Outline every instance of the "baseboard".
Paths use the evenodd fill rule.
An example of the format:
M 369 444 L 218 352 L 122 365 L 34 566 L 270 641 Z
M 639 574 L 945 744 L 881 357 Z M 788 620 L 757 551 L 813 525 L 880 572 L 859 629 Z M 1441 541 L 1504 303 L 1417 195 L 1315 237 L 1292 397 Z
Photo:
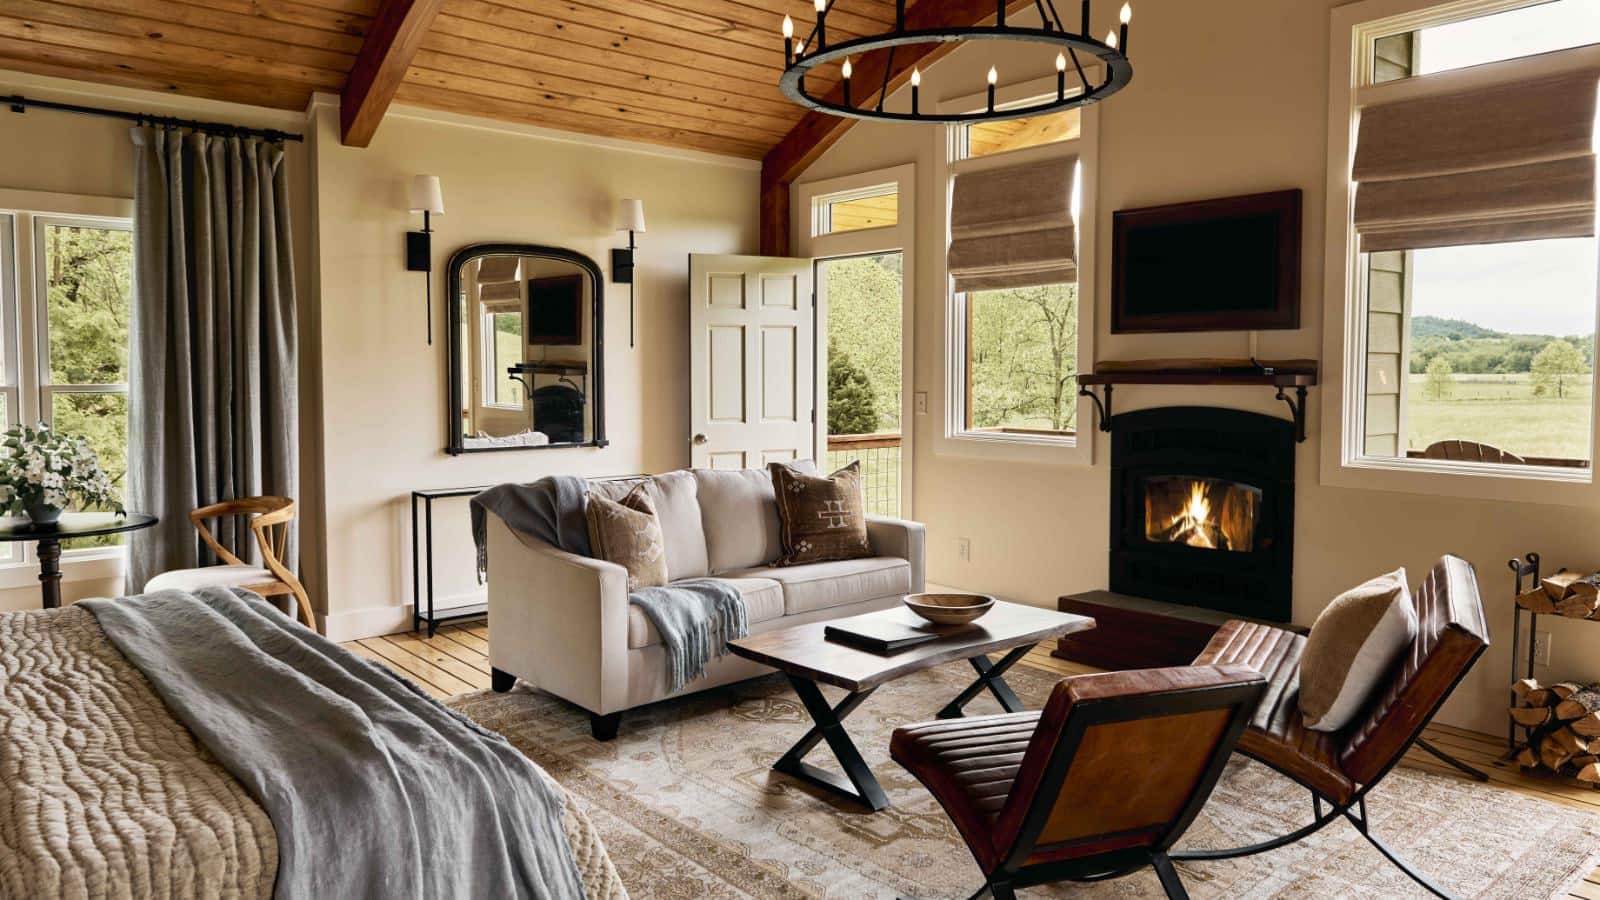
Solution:
M 370 607 L 331 614 L 323 618 L 324 633 L 327 638 L 336 642 L 345 642 L 411 630 L 412 624 L 412 605 L 405 604 L 400 606 Z

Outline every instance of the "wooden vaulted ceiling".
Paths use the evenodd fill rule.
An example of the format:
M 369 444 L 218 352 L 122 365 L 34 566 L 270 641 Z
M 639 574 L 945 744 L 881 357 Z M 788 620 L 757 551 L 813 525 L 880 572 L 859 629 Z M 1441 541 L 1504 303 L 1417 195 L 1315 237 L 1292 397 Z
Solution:
M 380 8 L 417 42 L 387 59 L 397 83 L 387 89 L 398 102 L 556 128 L 760 159 L 801 120 L 803 111 L 782 97 L 775 86 L 783 63 L 779 26 L 785 12 L 805 23 L 811 4 L 805 0 L 5 0 L 0 3 L 0 67 L 287 109 L 304 109 L 313 91 L 344 91 L 368 38 L 383 31 Z M 893 0 L 839 0 L 828 22 L 832 40 L 881 31 L 895 19 Z

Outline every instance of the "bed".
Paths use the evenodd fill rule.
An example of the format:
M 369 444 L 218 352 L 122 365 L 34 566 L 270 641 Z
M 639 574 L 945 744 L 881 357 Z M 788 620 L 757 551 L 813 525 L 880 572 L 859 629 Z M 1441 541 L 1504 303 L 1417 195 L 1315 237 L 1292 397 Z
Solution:
M 360 856 L 363 838 L 415 827 L 391 817 L 369 832 L 361 831 L 370 809 L 350 810 L 349 822 L 293 823 L 296 833 L 340 836 L 349 828 L 352 846 L 327 847 L 320 857 L 301 840 L 298 865 L 314 864 L 322 871 L 291 873 L 275 819 L 289 825 L 296 815 L 270 787 L 248 786 L 219 759 L 237 756 L 239 745 L 258 741 L 249 724 L 229 728 L 215 753 L 161 698 L 177 696 L 161 671 L 150 678 L 109 635 L 118 629 L 81 604 L 61 609 L 0 614 L 0 897 L 302 897 L 304 886 L 345 867 L 326 863 Z M 627 897 L 592 825 L 557 785 L 562 856 L 569 859 L 589 900 Z M 393 871 L 363 878 L 360 893 L 375 897 L 398 888 L 412 863 L 395 857 Z M 431 705 L 417 709 L 452 717 L 484 736 L 484 745 L 504 741 L 451 713 L 384 669 L 380 678 L 392 679 Z M 530 772 L 511 767 L 519 778 L 549 778 L 518 753 Z M 380 668 L 334 646 L 343 655 L 376 675 Z M 292 639 L 326 642 L 297 625 Z M 230 674 L 263 680 L 244 668 L 217 676 L 226 685 Z M 424 851 L 421 865 L 445 864 Z

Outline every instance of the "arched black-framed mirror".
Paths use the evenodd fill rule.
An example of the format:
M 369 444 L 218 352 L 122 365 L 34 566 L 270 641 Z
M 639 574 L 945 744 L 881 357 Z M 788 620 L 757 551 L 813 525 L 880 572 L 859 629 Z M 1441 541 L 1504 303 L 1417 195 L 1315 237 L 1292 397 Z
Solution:
M 603 277 L 597 264 L 585 254 L 536 244 L 472 244 L 454 253 L 448 268 L 447 342 L 449 349 L 449 406 L 446 412 L 447 454 L 606 446 L 604 408 Z

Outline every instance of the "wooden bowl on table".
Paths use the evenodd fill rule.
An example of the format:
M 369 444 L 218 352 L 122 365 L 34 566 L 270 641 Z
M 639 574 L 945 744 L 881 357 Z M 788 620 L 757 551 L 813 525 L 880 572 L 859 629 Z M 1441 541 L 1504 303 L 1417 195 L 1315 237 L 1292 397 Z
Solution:
M 972 622 L 987 613 L 995 604 L 995 598 L 988 595 L 957 593 L 919 593 L 906 596 L 903 601 L 906 607 L 928 621 L 942 625 L 958 625 Z

